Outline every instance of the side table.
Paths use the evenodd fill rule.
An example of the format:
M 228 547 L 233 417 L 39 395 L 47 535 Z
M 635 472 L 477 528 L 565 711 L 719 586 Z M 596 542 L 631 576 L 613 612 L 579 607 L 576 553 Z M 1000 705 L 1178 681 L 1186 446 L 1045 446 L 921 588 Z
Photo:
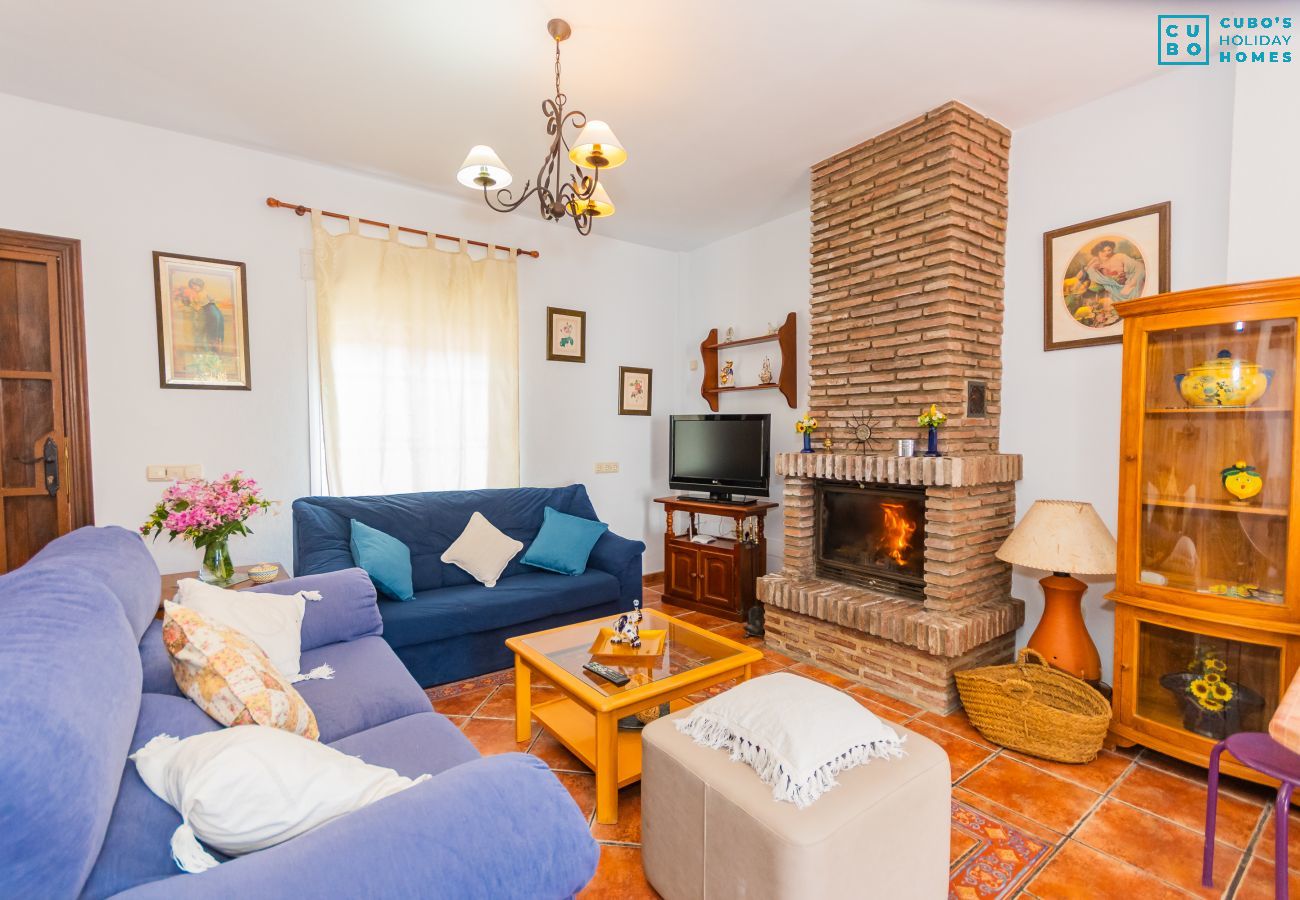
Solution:
M 198 570 L 175 573 L 163 574 L 162 578 L 159 605 L 155 618 L 161 619 L 163 615 L 162 605 L 165 600 L 172 598 L 175 594 L 179 581 L 186 578 L 199 578 Z M 275 578 L 269 584 L 289 580 L 289 576 L 283 565 L 277 563 L 279 570 Z M 243 590 L 257 585 L 250 579 L 245 580 L 229 587 L 233 590 Z M 236 566 L 235 573 L 246 574 L 252 566 Z

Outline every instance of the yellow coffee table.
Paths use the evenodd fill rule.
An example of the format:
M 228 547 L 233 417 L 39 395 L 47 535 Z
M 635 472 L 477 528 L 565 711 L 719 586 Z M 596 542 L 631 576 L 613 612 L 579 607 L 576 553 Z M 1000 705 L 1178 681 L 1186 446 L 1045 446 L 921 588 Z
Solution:
M 614 655 L 599 655 L 597 660 L 626 674 L 631 681 L 620 687 L 582 669 L 611 620 L 611 616 L 508 639 L 505 645 L 515 653 L 516 737 L 521 742 L 529 738 L 532 718 L 595 772 L 596 780 L 596 819 L 605 825 L 618 822 L 618 789 L 641 779 L 642 752 L 640 731 L 619 731 L 618 719 L 666 703 L 689 704 L 685 696 L 734 678 L 749 679 L 751 665 L 763 658 L 760 651 L 658 612 L 647 609 L 641 631 L 663 630 L 662 653 L 633 655 L 630 649 L 614 648 Z M 556 686 L 562 697 L 532 706 L 530 686 L 534 672 Z M 643 650 L 652 648 L 652 641 L 643 641 Z

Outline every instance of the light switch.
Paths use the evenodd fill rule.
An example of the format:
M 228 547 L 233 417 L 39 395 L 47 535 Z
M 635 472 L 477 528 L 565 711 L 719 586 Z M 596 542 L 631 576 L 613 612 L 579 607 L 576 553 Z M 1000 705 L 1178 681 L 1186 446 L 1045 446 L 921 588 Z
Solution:
M 203 474 L 203 469 L 201 464 L 186 464 L 183 469 L 185 478 L 201 478 Z
M 699 362 L 697 359 L 692 358 L 689 363 L 689 370 L 693 372 L 697 370 Z
M 150 465 L 146 467 L 146 480 L 152 482 L 160 482 L 170 480 L 167 475 L 166 466 L 160 465 Z
M 615 462 L 597 462 L 595 465 L 595 472 L 598 474 L 614 474 L 619 472 L 619 463 Z
M 169 465 L 164 468 L 168 480 L 182 480 L 185 476 L 185 467 L 181 465 Z

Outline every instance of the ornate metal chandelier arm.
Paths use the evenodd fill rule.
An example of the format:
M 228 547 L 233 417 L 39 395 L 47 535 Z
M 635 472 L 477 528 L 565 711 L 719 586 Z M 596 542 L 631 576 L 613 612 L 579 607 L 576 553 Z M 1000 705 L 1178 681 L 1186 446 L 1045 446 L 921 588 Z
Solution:
M 511 190 L 505 188 L 495 191 L 496 199 L 494 203 L 487 184 L 483 187 L 484 199 L 488 206 L 495 211 L 504 213 L 513 211 L 525 202 L 534 194 L 539 193 L 539 189 L 531 186 L 531 182 L 525 182 L 522 192 L 516 200 Z

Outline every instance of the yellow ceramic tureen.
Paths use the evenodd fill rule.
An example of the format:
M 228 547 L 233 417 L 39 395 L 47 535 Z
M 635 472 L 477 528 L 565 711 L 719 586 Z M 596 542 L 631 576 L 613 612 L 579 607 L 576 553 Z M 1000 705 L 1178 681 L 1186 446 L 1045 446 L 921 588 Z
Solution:
M 1274 372 L 1261 368 L 1257 363 L 1233 358 L 1228 350 L 1221 350 L 1216 357 L 1191 368 L 1187 373 L 1173 376 L 1182 397 L 1191 405 L 1197 407 L 1242 407 L 1252 405 L 1262 397 L 1270 384 Z

